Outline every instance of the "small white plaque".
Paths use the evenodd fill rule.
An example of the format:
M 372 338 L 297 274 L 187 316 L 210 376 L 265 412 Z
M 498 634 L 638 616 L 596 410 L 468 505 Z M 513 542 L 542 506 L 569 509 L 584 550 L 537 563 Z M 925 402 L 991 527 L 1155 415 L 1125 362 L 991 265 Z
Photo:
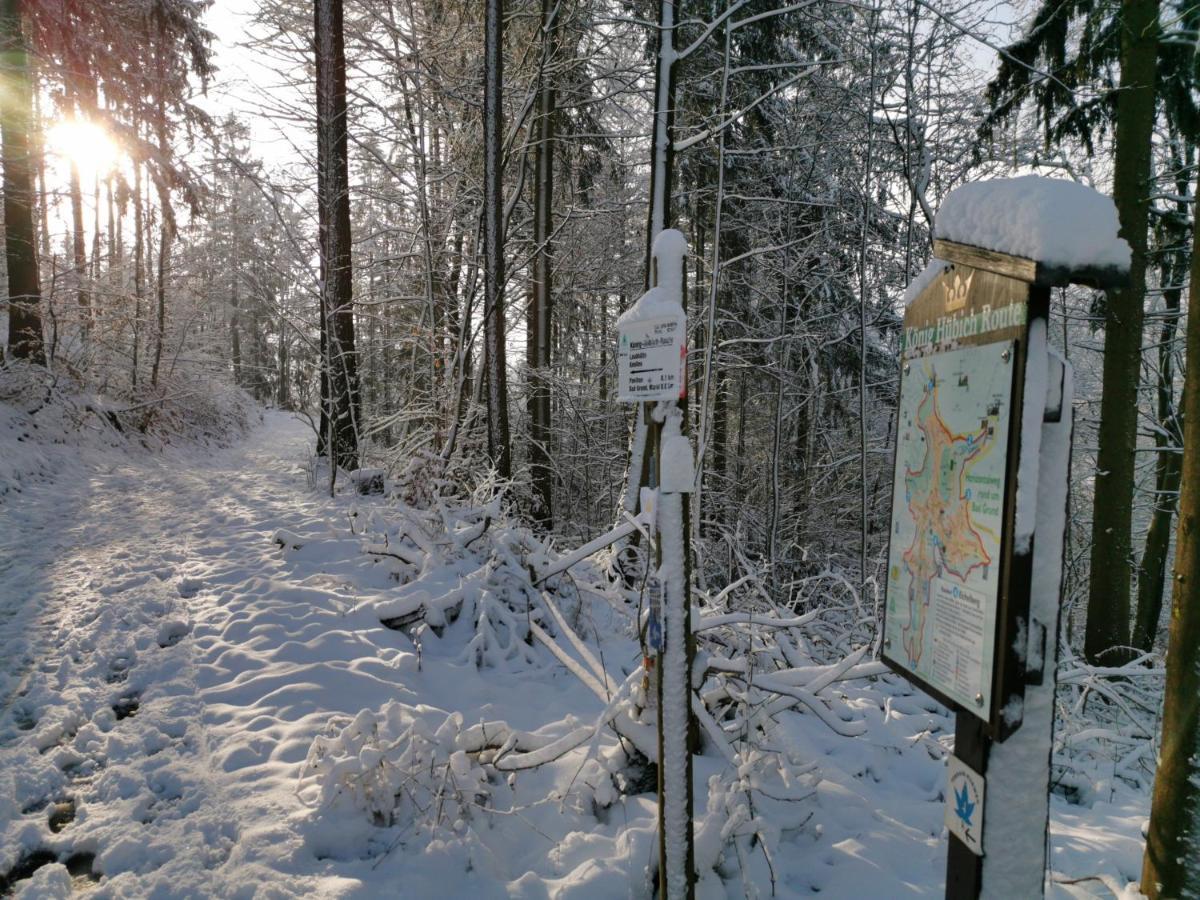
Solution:
M 952 754 L 949 758 L 948 779 L 944 821 L 949 831 L 978 856 L 983 856 L 982 838 L 984 813 L 985 779 Z
M 686 435 L 674 435 L 663 441 L 661 451 L 660 486 L 663 493 L 691 493 L 694 489 L 695 473 L 694 456 L 690 440 Z
M 638 518 L 651 534 L 655 534 L 657 527 L 657 510 L 658 490 L 647 486 L 642 486 L 639 491 L 640 503 L 640 514 Z
M 618 341 L 618 399 L 622 402 L 637 402 L 673 399 L 679 397 L 683 386 L 682 374 L 685 355 L 686 320 L 680 315 L 634 321 L 620 326 Z

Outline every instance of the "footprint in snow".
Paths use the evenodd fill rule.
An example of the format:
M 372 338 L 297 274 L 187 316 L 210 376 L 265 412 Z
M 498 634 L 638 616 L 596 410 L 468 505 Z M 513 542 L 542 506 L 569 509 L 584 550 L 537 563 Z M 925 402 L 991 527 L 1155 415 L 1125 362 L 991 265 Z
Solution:
M 109 663 L 109 671 L 106 677 L 106 682 L 110 684 L 118 683 L 124 681 L 128 676 L 129 670 L 132 664 L 132 658 L 122 655 L 113 658 Z
M 177 584 L 177 591 L 179 596 L 184 599 L 189 599 L 195 596 L 200 590 L 203 585 L 202 579 L 191 577 L 182 577 Z
M 174 646 L 190 631 L 190 624 L 180 619 L 172 619 L 165 622 L 160 626 L 157 639 L 160 647 L 167 648 Z
M 118 698 L 112 705 L 112 709 L 118 721 L 132 717 L 137 713 L 140 707 L 139 698 L 139 693 L 133 692 Z

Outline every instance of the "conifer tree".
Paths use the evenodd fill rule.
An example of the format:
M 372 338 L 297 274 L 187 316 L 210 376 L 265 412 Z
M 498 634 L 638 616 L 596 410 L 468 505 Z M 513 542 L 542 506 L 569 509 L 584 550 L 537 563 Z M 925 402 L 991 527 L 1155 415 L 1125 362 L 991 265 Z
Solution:
M 31 89 L 20 0 L 2 0 L 0 7 L 0 154 L 3 166 L 5 249 L 8 282 L 7 301 L 9 322 L 8 351 L 12 356 L 44 365 L 37 255 L 33 218 L 33 183 L 30 148 Z
M 1187 333 L 1187 365 L 1184 392 L 1184 441 L 1172 605 L 1160 752 L 1155 781 L 1140 890 L 1153 900 L 1200 897 L 1200 251 L 1194 235 Z

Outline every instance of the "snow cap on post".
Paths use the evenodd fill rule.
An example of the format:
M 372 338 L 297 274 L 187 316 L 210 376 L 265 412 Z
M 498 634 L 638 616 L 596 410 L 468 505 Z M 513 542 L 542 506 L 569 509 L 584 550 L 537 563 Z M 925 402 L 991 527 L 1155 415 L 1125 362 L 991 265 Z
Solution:
M 628 309 L 619 316 L 617 322 L 618 328 L 649 319 L 674 317 L 683 320 L 686 314 L 682 305 L 683 295 L 683 273 L 684 259 L 687 255 L 687 242 L 685 237 L 678 229 L 665 229 L 658 234 L 653 244 L 652 253 L 657 270 L 656 285 L 648 290 Z
M 683 261 L 687 254 L 687 242 L 685 236 L 678 229 L 664 229 L 655 237 L 652 248 L 652 255 L 656 262 L 657 276 L 656 284 L 675 296 L 682 297 Z
M 1129 245 L 1119 235 L 1119 222 L 1113 200 L 1091 188 L 1068 180 L 1032 175 L 967 184 L 955 189 L 944 200 L 934 221 L 935 254 L 946 258 L 946 244 L 961 245 L 959 251 L 974 249 L 1019 258 L 1009 274 L 1030 282 L 1052 287 L 1078 282 L 1101 288 L 1115 287 L 1127 279 L 1131 257 Z M 994 268 L 976 260 L 977 267 Z

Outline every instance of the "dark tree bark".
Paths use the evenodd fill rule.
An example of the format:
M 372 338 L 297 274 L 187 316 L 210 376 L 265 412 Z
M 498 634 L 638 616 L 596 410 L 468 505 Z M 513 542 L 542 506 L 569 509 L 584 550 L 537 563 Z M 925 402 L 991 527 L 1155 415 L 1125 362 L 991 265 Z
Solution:
M 131 385 L 136 387 L 139 375 L 139 352 L 144 294 L 145 235 L 144 231 L 145 225 L 142 166 L 135 162 L 134 167 L 134 189 L 133 193 L 134 215 L 134 294 L 133 339 L 131 371 Z
M 1191 267 L 1190 310 L 1187 331 L 1187 365 L 1183 401 L 1184 438 L 1171 621 L 1169 633 L 1161 747 L 1154 788 L 1140 890 L 1152 900 L 1200 897 L 1200 241 L 1200 229 L 1196 228 Z
M 1120 88 L 1117 103 L 1114 179 L 1114 196 L 1122 233 L 1133 251 L 1129 286 L 1112 293 L 1107 300 L 1105 342 L 1091 559 L 1089 601 L 1084 652 L 1090 661 L 1118 662 L 1129 656 L 1131 575 L 1134 566 L 1131 531 L 1144 306 L 1152 143 L 1155 115 L 1155 90 L 1159 29 L 1158 22 L 1159 0 L 1123 0 L 1120 14 L 1122 34 Z
M 1162 610 L 1171 529 L 1181 474 L 1180 425 L 1173 395 L 1174 366 L 1172 361 L 1180 307 L 1180 287 L 1171 287 L 1164 291 L 1165 313 L 1159 343 L 1158 405 L 1157 416 L 1160 430 L 1156 435 L 1157 458 L 1155 484 L 1155 507 L 1147 531 L 1138 582 L 1137 606 L 1132 639 L 1133 646 L 1143 651 L 1153 650 Z M 1182 278 L 1184 273 L 1168 266 L 1163 283 L 1174 285 L 1176 277 Z
M 331 459 L 339 468 L 356 469 L 358 455 L 359 385 L 353 314 L 345 61 L 342 0 L 314 0 L 318 162 L 318 193 L 321 270 L 321 323 L 323 354 L 323 419 L 328 416 L 321 433 L 332 435 Z
M 554 121 L 556 100 L 553 75 L 549 70 L 555 55 L 557 0 L 542 0 L 543 51 L 535 129 L 533 237 L 535 246 L 533 265 L 532 294 L 527 326 L 528 346 L 530 439 L 529 452 L 534 500 L 534 517 L 546 531 L 553 527 L 553 493 L 554 475 L 550 454 L 551 428 L 551 402 L 549 376 L 551 368 L 552 302 L 552 258 L 554 166 Z
M 502 143 L 501 114 L 503 75 L 502 65 L 503 13 L 501 0 L 486 0 L 485 24 L 484 95 L 484 260 L 485 304 L 484 311 L 489 453 L 500 477 L 506 479 L 511 476 L 511 449 L 509 428 L 505 354 L 505 323 L 503 299 L 504 280 L 502 179 L 501 164 Z
M 69 187 L 72 227 L 73 268 L 77 301 L 82 318 L 82 324 L 85 330 L 89 324 L 90 314 L 90 299 L 87 287 L 87 265 L 86 242 L 83 223 L 82 192 L 78 164 L 73 160 L 70 166 Z
M 166 286 L 170 264 L 171 245 L 174 237 L 174 223 L 169 189 L 159 176 L 157 183 L 160 206 L 160 227 L 156 289 L 156 321 L 154 349 L 151 368 L 151 386 L 156 388 L 158 384 L 165 337 L 166 301 Z M 167 131 L 168 127 L 165 99 L 161 92 L 157 99 L 155 114 L 155 132 L 160 153 L 169 155 L 170 149 Z M 160 49 L 157 59 L 158 78 L 165 83 L 166 75 L 165 62 Z M 165 36 L 165 23 L 159 21 L 158 26 Z
M 40 308 L 40 293 L 33 213 L 34 198 L 30 146 L 32 98 L 30 74 L 22 27 L 20 0 L 0 0 L 0 160 L 3 164 L 3 197 L 9 328 L 7 351 L 12 357 L 44 365 L 45 359 Z

